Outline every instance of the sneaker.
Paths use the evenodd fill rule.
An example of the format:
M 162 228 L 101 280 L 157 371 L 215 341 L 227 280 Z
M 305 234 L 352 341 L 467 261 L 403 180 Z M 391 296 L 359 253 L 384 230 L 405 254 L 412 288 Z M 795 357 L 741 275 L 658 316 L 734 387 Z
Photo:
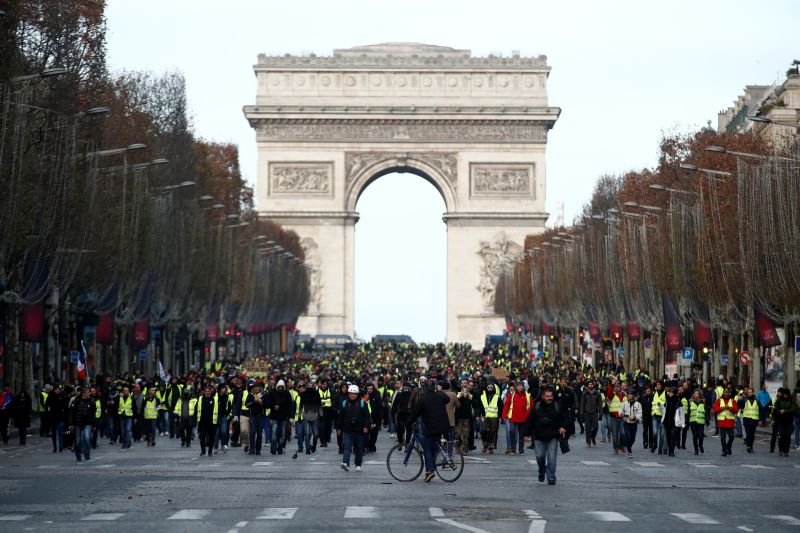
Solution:
M 360 466 L 356 466 L 355 468 L 356 472 L 360 472 L 362 471 L 362 467 Z
M 633 454 L 632 453 L 628 453 L 628 457 L 631 458 L 633 458 Z
M 343 471 L 349 471 L 349 467 L 347 463 L 342 462 L 340 466 Z
M 435 476 L 435 471 L 429 471 L 427 472 L 426 472 L 424 481 L 426 482 L 430 482 Z
M 520 457 L 521 456 L 525 455 L 525 453 L 522 449 L 519 453 Z
M 225 453 L 228 449 L 228 445 L 223 445 L 223 450 Z
M 317 448 L 316 444 L 313 444 L 311 447 L 311 452 L 314 453 L 316 452 L 316 446 Z
M 544 482 L 545 480 L 545 474 L 541 474 L 541 472 L 538 476 L 538 481 L 540 482 Z

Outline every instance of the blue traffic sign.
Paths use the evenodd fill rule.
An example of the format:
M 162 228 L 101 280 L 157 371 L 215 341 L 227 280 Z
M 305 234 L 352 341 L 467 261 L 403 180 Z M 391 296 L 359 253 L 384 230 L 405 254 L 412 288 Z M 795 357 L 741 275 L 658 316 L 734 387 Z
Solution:
M 77 351 L 71 351 L 70 354 L 71 362 L 73 363 L 77 363 L 79 359 L 79 352 Z
M 681 353 L 681 357 L 683 361 L 693 361 L 694 357 L 694 349 L 692 348 L 684 347 Z
M 140 350 L 139 353 L 139 359 L 143 361 L 147 359 L 147 350 Z
M 721 355 L 720 357 L 720 361 L 721 365 L 727 365 L 729 362 L 729 355 Z
M 795 336 L 795 350 L 796 354 L 800 354 L 800 336 Z

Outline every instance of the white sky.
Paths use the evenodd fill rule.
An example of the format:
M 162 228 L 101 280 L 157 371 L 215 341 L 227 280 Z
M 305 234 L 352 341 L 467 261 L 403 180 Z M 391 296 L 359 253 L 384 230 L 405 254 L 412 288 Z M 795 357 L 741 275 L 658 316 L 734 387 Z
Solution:
M 717 112 L 730 105 L 747 84 L 766 84 L 782 79 L 792 59 L 800 58 L 800 2 L 789 0 L 758 2 L 734 0 L 674 0 L 657 3 L 639 0 L 575 1 L 494 0 L 312 1 L 108 0 L 108 55 L 111 68 L 155 71 L 181 70 L 186 77 L 196 132 L 206 139 L 238 143 L 244 176 L 252 182 L 256 176 L 255 136 L 242 115 L 241 106 L 255 102 L 255 79 L 251 68 L 260 52 L 273 54 L 310 52 L 330 56 L 332 49 L 394 41 L 409 41 L 471 49 L 474 55 L 520 50 L 523 55 L 547 54 L 552 71 L 548 85 L 550 104 L 562 108 L 562 115 L 551 133 L 548 146 L 547 207 L 552 211 L 563 200 L 566 222 L 570 222 L 589 196 L 598 175 L 654 165 L 661 131 L 694 129 L 716 120 Z M 444 304 L 445 232 L 441 220 L 442 202 L 433 188 L 420 179 L 407 175 L 383 178 L 366 190 L 357 207 L 363 216 L 357 230 L 356 331 L 365 338 L 376 333 L 407 333 L 425 341 L 444 338 Z M 377 240 L 396 241 L 416 234 L 422 248 L 414 248 L 413 238 L 404 242 L 403 257 L 431 257 L 431 276 L 413 277 L 404 258 L 386 259 Z M 427 206 L 418 206 L 431 217 L 412 217 L 415 226 L 399 228 L 393 211 L 399 203 L 415 201 L 421 190 Z M 397 299 L 395 308 L 382 310 L 374 300 L 388 284 L 410 298 Z

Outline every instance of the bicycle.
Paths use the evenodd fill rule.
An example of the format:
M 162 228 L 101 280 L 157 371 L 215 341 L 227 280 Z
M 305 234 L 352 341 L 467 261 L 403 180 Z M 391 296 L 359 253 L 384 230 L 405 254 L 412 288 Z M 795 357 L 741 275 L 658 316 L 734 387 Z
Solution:
M 386 462 L 390 475 L 395 479 L 402 482 L 410 482 L 415 480 L 422 474 L 424 466 L 423 437 L 415 432 L 411 443 L 407 447 L 400 444 L 394 446 L 388 453 Z M 441 439 L 437 444 L 438 450 L 436 456 L 435 472 L 442 481 L 452 483 L 459 479 L 463 472 L 464 466 L 464 458 L 452 440 Z

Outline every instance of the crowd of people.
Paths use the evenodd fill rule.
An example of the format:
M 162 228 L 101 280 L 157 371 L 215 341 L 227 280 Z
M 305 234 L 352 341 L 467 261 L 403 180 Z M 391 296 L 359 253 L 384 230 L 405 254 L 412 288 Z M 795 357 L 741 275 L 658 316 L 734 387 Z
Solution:
M 673 458 L 678 450 L 706 454 L 705 436 L 711 431 L 720 438 L 722 456 L 734 454 L 734 439 L 742 438 L 745 453 L 754 453 L 755 431 L 760 426 L 772 426 L 771 451 L 788 458 L 793 437 L 795 449 L 800 449 L 800 388 L 782 389 L 773 399 L 763 387 L 758 391 L 723 380 L 702 384 L 692 378 L 653 379 L 642 369 L 628 370 L 612 362 L 593 367 L 571 359 L 531 358 L 500 345 L 480 352 L 462 344 L 408 345 L 361 344 L 343 352 L 261 358 L 271 369 L 261 375 L 248 375 L 246 365 L 216 361 L 184 376 L 97 375 L 88 383 L 47 383 L 34 403 L 24 392 L 14 395 L 8 386 L 0 395 L 0 431 L 4 445 L 9 441 L 9 420 L 13 420 L 23 446 L 34 408 L 40 418 L 39 435 L 51 438 L 53 454 L 72 449 L 77 461 L 89 461 L 93 450 L 104 441 L 125 449 L 139 443 L 153 448 L 164 439 L 179 440 L 181 448 L 193 448 L 198 440 L 200 456 L 209 457 L 238 448 L 251 455 L 312 455 L 320 448 L 337 446 L 343 470 L 361 469 L 364 455 L 377 452 L 379 432 L 384 431 L 402 445 L 409 445 L 414 430 L 434 440 L 449 438 L 463 455 L 472 453 L 522 455 L 533 448 L 539 467 L 539 480 L 555 483 L 556 455 L 568 451 L 570 437 L 583 433 L 587 448 L 604 444 L 615 454 L 634 455 L 638 430 L 641 425 L 641 450 Z M 426 447 L 426 479 L 432 478 L 432 447 Z

